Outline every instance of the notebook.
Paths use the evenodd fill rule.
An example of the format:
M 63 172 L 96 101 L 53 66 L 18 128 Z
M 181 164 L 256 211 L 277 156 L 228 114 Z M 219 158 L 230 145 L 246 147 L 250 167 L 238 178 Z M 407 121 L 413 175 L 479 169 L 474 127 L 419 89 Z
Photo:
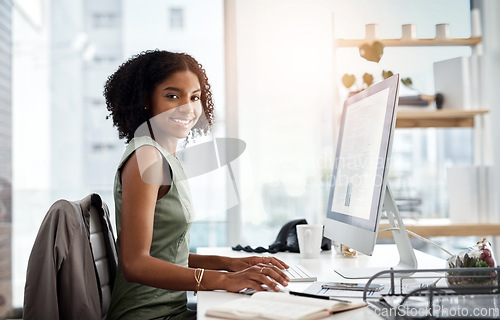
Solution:
M 254 293 L 250 298 L 241 298 L 210 307 L 206 312 L 206 316 L 216 317 L 230 319 L 258 319 L 281 320 L 279 319 L 301 320 L 320 319 L 328 316 L 333 313 L 349 310 L 365 306 L 365 302 L 356 302 L 348 303 L 326 300 L 295 296 L 285 293 L 267 291 Z

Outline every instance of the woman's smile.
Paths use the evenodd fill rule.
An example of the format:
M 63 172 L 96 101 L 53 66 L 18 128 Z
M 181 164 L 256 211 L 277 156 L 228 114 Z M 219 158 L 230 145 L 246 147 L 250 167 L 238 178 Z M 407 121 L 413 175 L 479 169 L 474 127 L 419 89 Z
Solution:
M 189 119 L 177 117 L 170 117 L 169 119 L 177 124 L 182 126 L 183 127 L 188 128 L 195 118 L 191 118 Z

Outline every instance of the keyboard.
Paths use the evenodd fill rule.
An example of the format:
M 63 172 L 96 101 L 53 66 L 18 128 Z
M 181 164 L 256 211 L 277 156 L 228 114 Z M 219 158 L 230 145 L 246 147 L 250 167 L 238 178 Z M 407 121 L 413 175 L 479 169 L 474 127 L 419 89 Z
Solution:
M 304 267 L 300 265 L 293 265 L 288 267 L 290 268 L 282 271 L 290 278 L 290 282 L 312 282 L 317 281 L 317 277 L 312 275 L 313 274 Z M 256 292 L 256 290 L 247 288 L 240 291 L 240 293 L 251 295 Z M 280 291 L 284 292 L 288 292 L 288 289 L 280 286 Z M 273 291 L 265 285 L 261 286 L 267 291 Z
M 304 267 L 300 265 L 292 265 L 287 269 L 282 271 L 290 278 L 290 282 L 312 282 L 317 281 L 317 277 L 315 276 L 308 270 Z

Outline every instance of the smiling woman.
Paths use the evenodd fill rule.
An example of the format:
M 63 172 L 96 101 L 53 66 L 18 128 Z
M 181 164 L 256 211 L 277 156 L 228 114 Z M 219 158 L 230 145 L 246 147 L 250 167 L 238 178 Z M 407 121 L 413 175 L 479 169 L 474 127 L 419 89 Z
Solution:
M 114 185 L 114 192 L 118 255 L 119 263 L 112 295 L 108 319 L 196 319 L 196 311 L 187 308 L 186 290 L 223 290 L 234 292 L 247 288 L 262 290 L 262 284 L 279 291 L 277 284 L 286 285 L 289 280 L 282 270 L 288 266 L 278 259 L 267 257 L 232 258 L 216 256 L 204 256 L 189 253 L 190 228 L 193 221 L 194 213 L 187 177 L 180 162 L 176 157 L 178 139 L 185 139 L 195 130 L 205 132 L 209 131 L 213 121 L 213 106 L 210 89 L 204 69 L 190 55 L 157 50 L 144 52 L 123 63 L 106 83 L 104 92 L 106 103 L 121 138 L 126 138 L 128 143 L 116 173 Z

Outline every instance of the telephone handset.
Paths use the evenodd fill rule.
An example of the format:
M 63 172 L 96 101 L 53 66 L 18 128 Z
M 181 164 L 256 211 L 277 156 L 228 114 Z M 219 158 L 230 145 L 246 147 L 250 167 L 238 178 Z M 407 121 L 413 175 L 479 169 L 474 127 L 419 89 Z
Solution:
M 297 253 L 299 252 L 299 248 L 296 230 L 296 226 L 302 224 L 307 224 L 307 221 L 304 219 L 297 219 L 288 222 L 281 228 L 274 242 L 270 244 L 268 249 L 262 247 L 258 247 L 254 249 L 249 246 L 243 247 L 240 245 L 231 248 L 236 251 L 257 252 L 259 253 L 264 252 L 268 252 L 272 253 L 288 251 Z M 321 249 L 324 250 L 331 250 L 331 241 L 327 238 L 323 237 Z

